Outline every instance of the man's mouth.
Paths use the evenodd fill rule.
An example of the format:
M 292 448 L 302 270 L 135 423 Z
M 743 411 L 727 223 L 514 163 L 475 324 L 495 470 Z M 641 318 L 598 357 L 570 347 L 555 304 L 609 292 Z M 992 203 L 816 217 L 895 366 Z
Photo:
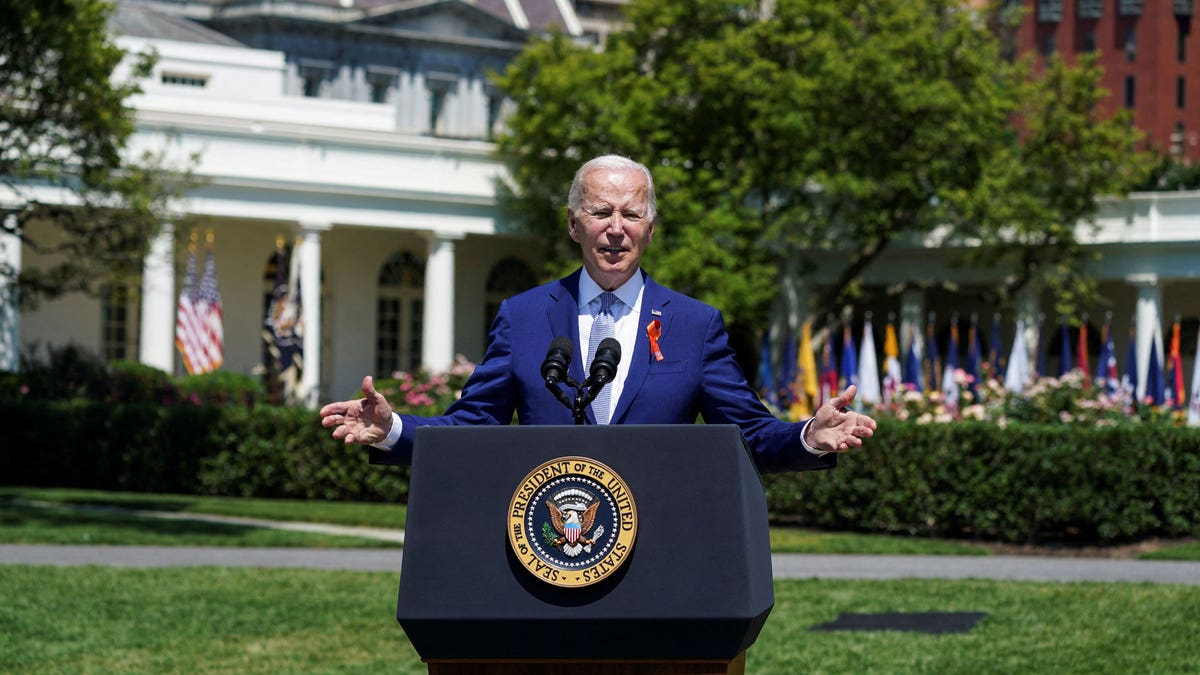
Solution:
M 626 249 L 622 247 L 601 247 L 600 251 L 605 254 L 618 254 L 622 253 L 626 251 Z

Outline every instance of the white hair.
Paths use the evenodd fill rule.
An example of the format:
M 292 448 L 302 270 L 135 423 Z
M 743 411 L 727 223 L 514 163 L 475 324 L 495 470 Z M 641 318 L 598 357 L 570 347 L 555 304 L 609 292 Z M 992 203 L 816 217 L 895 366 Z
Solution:
M 646 166 L 627 157 L 613 154 L 597 156 L 583 164 L 576 172 L 569 191 L 567 207 L 573 213 L 577 213 L 582 205 L 583 178 L 590 172 L 597 169 L 616 170 L 638 170 L 644 175 L 647 187 L 647 218 L 652 222 L 656 217 L 656 200 L 653 181 L 650 171 Z

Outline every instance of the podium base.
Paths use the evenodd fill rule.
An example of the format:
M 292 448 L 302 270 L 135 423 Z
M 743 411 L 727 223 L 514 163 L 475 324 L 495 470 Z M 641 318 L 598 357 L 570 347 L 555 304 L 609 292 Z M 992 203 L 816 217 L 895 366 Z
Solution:
M 745 675 L 745 652 L 730 660 L 600 660 L 595 660 L 443 659 L 426 659 L 429 675 L 559 675 L 563 673 L 574 675 Z

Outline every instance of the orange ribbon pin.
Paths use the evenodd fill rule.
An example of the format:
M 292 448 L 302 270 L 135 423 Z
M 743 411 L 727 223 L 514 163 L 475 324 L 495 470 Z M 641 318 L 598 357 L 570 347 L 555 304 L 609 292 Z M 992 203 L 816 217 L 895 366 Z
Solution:
M 660 349 L 658 340 L 661 336 L 661 324 L 659 320 L 655 319 L 650 322 L 646 329 L 650 344 L 651 351 L 657 361 L 662 361 L 664 357 Z

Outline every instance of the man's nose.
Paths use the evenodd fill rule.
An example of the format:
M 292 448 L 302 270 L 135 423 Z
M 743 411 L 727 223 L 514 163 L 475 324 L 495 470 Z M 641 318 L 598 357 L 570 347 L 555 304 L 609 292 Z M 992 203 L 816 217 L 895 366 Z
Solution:
M 619 213 L 613 213 L 608 222 L 605 232 L 611 236 L 623 236 L 625 222 L 623 216 Z

